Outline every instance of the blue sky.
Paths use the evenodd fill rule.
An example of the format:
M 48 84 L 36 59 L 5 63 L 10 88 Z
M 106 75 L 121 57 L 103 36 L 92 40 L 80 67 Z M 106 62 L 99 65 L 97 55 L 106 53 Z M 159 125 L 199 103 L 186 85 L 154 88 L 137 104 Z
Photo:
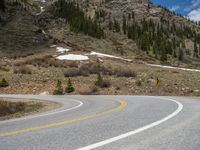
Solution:
M 154 4 L 158 4 L 166 7 L 171 10 L 179 13 L 185 16 L 187 16 L 191 19 L 196 21 L 200 21 L 200 0 L 151 0 Z

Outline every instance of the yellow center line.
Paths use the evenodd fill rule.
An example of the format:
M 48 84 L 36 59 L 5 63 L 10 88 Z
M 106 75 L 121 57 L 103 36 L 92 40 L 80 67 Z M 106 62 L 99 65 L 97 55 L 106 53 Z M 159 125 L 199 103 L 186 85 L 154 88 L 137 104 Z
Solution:
M 2 137 L 14 135 L 20 134 L 32 131 L 34 131 L 47 128 L 59 126 L 67 124 L 76 122 L 83 121 L 96 118 L 102 116 L 106 115 L 119 110 L 123 108 L 127 105 L 127 102 L 120 100 L 116 101 L 120 103 L 120 105 L 114 108 L 110 109 L 106 111 L 95 114 L 94 114 L 87 116 L 73 119 L 60 122 L 49 124 L 38 126 L 33 127 L 29 128 L 27 128 L 15 131 L 3 133 L 0 133 L 0 137 Z

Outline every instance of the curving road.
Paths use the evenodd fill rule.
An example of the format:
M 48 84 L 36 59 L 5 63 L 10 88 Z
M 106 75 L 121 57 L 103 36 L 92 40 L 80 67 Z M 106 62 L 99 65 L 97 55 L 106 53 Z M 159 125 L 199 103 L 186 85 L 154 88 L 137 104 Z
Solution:
M 0 121 L 0 150 L 72 150 L 76 149 L 83 150 L 95 149 L 104 150 L 200 150 L 200 98 L 170 97 L 129 96 L 43 96 L 21 95 L 0 95 L 2 97 L 37 99 L 47 100 L 57 102 L 62 104 L 61 108 L 47 112 L 42 114 L 4 121 Z

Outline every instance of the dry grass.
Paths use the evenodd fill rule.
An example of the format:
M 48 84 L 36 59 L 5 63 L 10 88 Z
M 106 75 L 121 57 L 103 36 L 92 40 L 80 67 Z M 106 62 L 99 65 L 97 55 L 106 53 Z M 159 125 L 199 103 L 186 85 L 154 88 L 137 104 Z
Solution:
M 85 87 L 81 87 L 78 89 L 78 93 L 82 95 L 93 95 L 98 91 L 97 87 L 93 85 L 94 86 Z
M 4 66 L 0 66 L 0 71 L 10 72 L 9 71 L 10 69 Z
M 47 106 L 44 105 L 44 102 L 26 101 L 28 102 L 18 101 L 12 101 L 4 100 L 0 100 L 0 120 L 4 120 L 13 118 L 17 118 L 23 116 L 24 116 L 35 113 L 42 111 L 44 108 L 44 112 Z
M 89 72 L 87 70 L 85 71 L 86 70 L 81 70 L 77 68 L 72 68 L 68 69 L 65 73 L 64 71 L 64 76 L 67 77 L 71 77 L 84 76 L 89 76 Z
M 23 102 L 12 102 L 8 101 L 0 100 L 0 117 L 7 115 L 16 113 L 17 112 L 24 111 L 25 109 L 26 104 Z
M 53 56 L 49 55 L 43 55 L 41 56 L 30 57 L 23 59 L 25 60 L 21 60 L 14 63 L 15 66 L 32 65 L 38 67 L 42 67 L 46 68 L 51 67 L 55 67 L 72 68 L 72 67 L 76 68 L 78 67 L 78 63 L 73 61 L 63 61 L 55 59 Z

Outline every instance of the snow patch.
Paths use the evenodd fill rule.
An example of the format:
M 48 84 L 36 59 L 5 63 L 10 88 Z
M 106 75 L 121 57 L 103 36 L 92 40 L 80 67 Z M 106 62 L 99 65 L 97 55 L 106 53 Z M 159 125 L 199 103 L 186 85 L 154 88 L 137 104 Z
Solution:
M 34 0 L 42 3 L 45 3 L 47 1 L 45 0 Z
M 44 7 L 40 7 L 41 13 L 45 11 Z
M 50 48 L 52 48 L 56 47 L 56 45 L 51 45 Z
M 133 60 L 129 59 L 124 59 L 124 58 L 112 55 L 106 54 L 101 53 L 92 51 L 89 55 L 88 53 L 88 55 L 100 57 L 105 57 L 118 59 L 127 61 L 131 62 Z
M 42 32 L 45 36 L 46 34 L 46 33 L 43 29 Z
M 71 49 L 60 47 L 55 48 L 58 50 L 56 52 L 60 53 L 64 53 L 69 51 Z
M 194 69 L 183 68 L 168 66 L 159 65 L 153 64 L 147 64 L 148 66 L 157 67 L 170 69 L 174 69 L 186 71 L 195 72 L 200 72 L 200 70 Z
M 57 57 L 57 59 L 62 60 L 67 60 L 78 61 L 82 61 L 89 60 L 88 56 L 73 54 L 68 54 L 66 55 L 62 55 Z

